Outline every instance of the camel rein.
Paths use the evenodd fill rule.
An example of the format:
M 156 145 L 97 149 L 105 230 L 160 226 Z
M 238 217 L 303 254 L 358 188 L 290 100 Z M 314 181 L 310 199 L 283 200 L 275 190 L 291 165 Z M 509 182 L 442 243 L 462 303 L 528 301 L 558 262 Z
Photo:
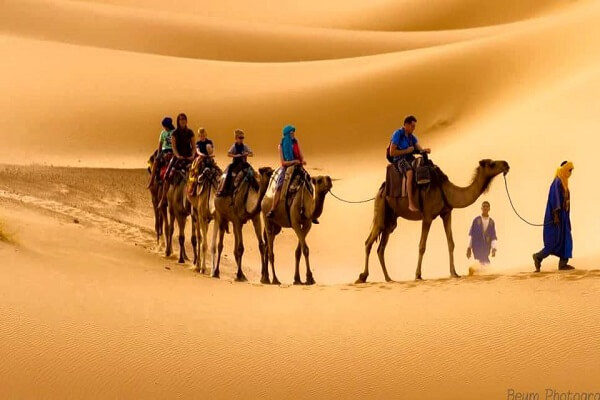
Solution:
M 506 176 L 506 174 L 503 175 L 504 179 L 505 185 L 507 195 L 512 208 L 514 212 L 517 216 L 518 217 L 527 224 L 536 227 L 541 227 L 552 224 L 554 222 L 550 222 L 542 224 L 535 224 L 528 221 L 521 216 L 517 211 L 513 203 L 508 187 Z
M 354 201 L 346 200 L 337 196 L 330 190 L 330 194 L 339 201 L 351 204 L 355 204 L 366 203 L 375 200 L 376 197 L 371 198 L 369 199 L 357 201 Z

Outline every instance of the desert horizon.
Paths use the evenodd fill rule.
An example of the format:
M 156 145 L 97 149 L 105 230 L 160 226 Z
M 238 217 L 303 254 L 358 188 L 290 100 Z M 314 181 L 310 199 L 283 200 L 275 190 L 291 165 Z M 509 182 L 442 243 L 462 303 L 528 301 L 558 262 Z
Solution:
M 0 3 L 0 110 L 4 151 L 0 155 L 0 362 L 0 398 L 349 398 L 502 399 L 567 392 L 600 396 L 599 326 L 600 220 L 594 212 L 600 192 L 595 176 L 600 84 L 600 2 L 553 0 L 502 1 L 444 0 L 307 1 L 173 0 L 6 0 Z M 224 237 L 220 279 L 211 278 L 212 222 L 209 229 L 208 272 L 199 275 L 191 260 L 179 264 L 178 230 L 174 233 L 173 254 L 166 256 L 164 238 L 157 242 L 147 162 L 158 142 L 163 117 L 175 118 L 184 112 L 197 141 L 200 126 L 213 142 L 216 165 L 227 168 L 235 129 L 242 129 L 254 156 L 248 160 L 255 169 L 280 166 L 278 150 L 284 126 L 293 124 L 310 176 L 332 180 L 317 221 L 306 236 L 315 285 L 293 285 L 297 233 L 285 227 L 274 241 L 275 268 L 281 285 L 261 285 L 261 256 L 251 221 L 241 228 L 244 247 L 242 266 L 248 282 L 236 282 L 235 223 Z M 415 133 L 422 147 L 431 149 L 430 158 L 457 187 L 468 187 L 481 173 L 480 160 L 506 162 L 511 168 L 505 175 L 496 170 L 489 186 L 465 207 L 453 207 L 454 262 L 459 278 L 451 278 L 447 240 L 441 218 L 433 220 L 422 265 L 422 281 L 415 281 L 422 223 L 399 218 L 386 244 L 385 260 L 392 282 L 386 282 L 377 254 L 378 240 L 370 253 L 368 283 L 355 283 L 365 265 L 365 245 L 380 203 L 372 202 L 386 177 L 385 149 L 407 115 L 417 116 Z M 558 271 L 558 257 L 547 258 L 537 274 L 531 255 L 543 247 L 543 227 L 527 225 L 512 209 L 507 190 L 519 215 L 533 224 L 543 224 L 550 187 L 563 160 L 575 165 L 569 181 L 574 271 Z M 470 228 L 486 200 L 497 232 L 497 252 L 488 266 L 466 257 Z M 193 259 L 191 219 L 185 229 L 185 251 Z M 300 277 L 306 282 L 305 258 L 300 259 Z

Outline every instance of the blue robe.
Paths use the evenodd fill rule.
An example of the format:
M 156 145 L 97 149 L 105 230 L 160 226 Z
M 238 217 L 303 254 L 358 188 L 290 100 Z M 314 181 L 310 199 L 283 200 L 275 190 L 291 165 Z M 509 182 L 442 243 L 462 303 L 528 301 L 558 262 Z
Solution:
M 475 259 L 484 264 L 489 264 L 490 262 L 489 257 L 491 249 L 491 242 L 497 239 L 494 220 L 490 218 L 488 226 L 485 233 L 483 229 L 483 222 L 481 217 L 476 217 L 473 221 L 468 235 L 471 237 L 471 246 L 473 253 Z
M 542 251 L 545 255 L 554 255 L 561 258 L 568 259 L 572 258 L 572 254 L 573 242 L 571 232 L 570 209 L 570 197 L 569 190 L 565 191 L 559 178 L 555 178 L 550 188 L 544 221 L 545 226 L 543 231 L 544 247 Z M 553 211 L 558 210 L 560 222 L 558 226 L 553 223 Z

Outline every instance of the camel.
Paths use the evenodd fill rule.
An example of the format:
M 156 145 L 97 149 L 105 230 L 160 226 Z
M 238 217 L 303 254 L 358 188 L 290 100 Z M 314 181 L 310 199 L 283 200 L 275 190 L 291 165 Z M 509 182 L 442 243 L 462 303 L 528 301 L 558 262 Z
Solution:
M 355 283 L 365 283 L 369 274 L 369 257 L 374 241 L 380 241 L 377 251 L 386 282 L 393 281 L 388 274 L 384 259 L 385 249 L 390 235 L 396 227 L 398 217 L 413 221 L 422 221 L 422 229 L 419 247 L 419 254 L 418 263 L 415 275 L 415 280 L 422 280 L 421 267 L 426 248 L 427 237 L 433 220 L 439 216 L 443 222 L 448 246 L 451 277 L 460 277 L 455 270 L 453 253 L 454 247 L 451 225 L 451 218 L 452 210 L 456 208 L 464 208 L 474 203 L 482 194 L 488 190 L 493 179 L 501 173 L 508 174 L 510 167 L 506 161 L 495 161 L 486 159 L 480 161 L 470 185 L 466 187 L 458 187 L 451 183 L 448 178 L 437 166 L 433 169 L 431 183 L 426 187 L 415 191 L 415 203 L 420 205 L 420 212 L 409 211 L 407 198 L 394 198 L 385 195 L 385 182 L 380 188 L 375 199 L 374 216 L 370 233 L 365 243 L 365 268 Z
M 184 172 L 180 170 L 175 170 L 174 173 L 173 183 L 171 184 L 167 193 L 167 203 L 169 212 L 169 216 L 166 251 L 166 257 L 170 256 L 172 252 L 172 240 L 174 232 L 174 223 L 176 218 L 179 231 L 179 240 L 180 252 L 178 262 L 183 264 L 188 259 L 185 248 L 185 229 L 187 217 L 190 213 L 190 205 L 186 200 L 186 184 L 189 172 Z M 194 228 L 196 222 L 194 214 L 192 216 L 192 236 L 191 240 L 193 248 L 194 258 L 194 265 L 197 261 L 197 243 L 196 232 Z
M 197 260 L 194 264 L 194 271 L 204 274 L 206 270 L 206 260 L 208 245 L 208 228 L 210 223 L 215 217 L 215 196 L 222 171 L 214 162 L 202 162 L 199 169 L 200 171 L 198 186 L 193 194 L 188 194 L 188 199 L 192 206 L 192 214 L 196 221 L 195 225 L 198 242 L 198 255 Z
M 330 176 L 317 176 L 310 179 L 314 187 L 314 196 L 308 188 L 304 179 L 299 190 L 293 195 L 288 215 L 286 208 L 286 199 L 282 196 L 281 200 L 276 207 L 275 213 L 271 219 L 266 216 L 271 208 L 273 196 L 265 197 L 262 202 L 262 210 L 265 223 L 265 238 L 267 243 L 268 259 L 271 265 L 273 278 L 272 284 L 280 284 L 275 272 L 274 261 L 274 239 L 281 232 L 282 228 L 292 228 L 298 239 L 298 243 L 295 253 L 295 264 L 294 285 L 302 285 L 299 269 L 301 254 L 304 255 L 306 266 L 306 286 L 315 284 L 309 261 L 309 248 L 306 242 L 306 237 L 311 229 L 314 220 L 318 219 L 323 211 L 325 198 L 333 186 Z M 264 283 L 269 283 L 268 270 L 267 275 Z
M 253 168 L 249 167 L 239 172 L 245 177 L 234 193 L 215 198 L 215 223 L 213 227 L 213 241 L 211 246 L 212 262 L 212 269 L 211 276 L 218 279 L 220 275 L 220 261 L 223 248 L 223 238 L 229 222 L 232 222 L 235 240 L 235 245 L 234 253 L 237 267 L 236 280 L 242 282 L 247 280 L 242 270 L 242 258 L 244 250 L 242 231 L 243 225 L 251 220 L 254 228 L 261 257 L 261 282 L 268 278 L 265 246 L 261 234 L 262 226 L 260 216 L 261 202 L 266 192 L 273 170 L 269 167 L 260 168 L 257 178 L 259 185 L 258 191 L 252 187 L 249 178 Z M 216 245 L 217 233 L 219 234 L 218 243 L 218 255 L 215 254 L 217 250 Z
M 154 214 L 155 228 L 156 237 L 157 241 L 157 246 L 160 245 L 160 240 L 163 236 L 163 233 L 169 232 L 168 231 L 167 205 L 165 204 L 159 209 L 158 205 L 162 196 L 162 186 L 163 184 L 159 177 L 158 173 L 149 190 L 150 190 Z M 150 163 L 154 163 L 154 154 L 150 159 Z M 151 172 L 149 168 L 148 170 L 149 174 Z

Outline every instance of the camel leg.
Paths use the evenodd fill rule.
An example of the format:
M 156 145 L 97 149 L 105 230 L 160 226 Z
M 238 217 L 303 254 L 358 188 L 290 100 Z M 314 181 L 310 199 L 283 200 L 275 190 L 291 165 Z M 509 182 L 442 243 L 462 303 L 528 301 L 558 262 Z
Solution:
M 442 218 L 447 240 L 449 254 L 450 272 L 451 276 L 456 278 L 460 277 L 456 272 L 454 263 L 454 259 L 453 254 L 455 246 L 451 226 L 451 212 L 449 212 L 441 217 Z
M 377 251 L 378 256 L 386 282 L 391 282 L 392 280 L 388 274 L 387 269 L 385 264 L 385 260 L 384 256 L 386 247 L 390 236 L 390 233 L 386 231 L 383 231 L 379 245 Z
M 192 265 L 196 266 L 198 262 L 198 239 L 197 235 L 198 227 L 198 220 L 197 209 L 196 211 L 193 206 L 191 209 L 191 221 L 192 225 L 191 230 L 191 240 L 193 252 L 193 260 Z
M 161 228 L 161 237 L 162 237 L 164 241 L 162 242 L 166 245 L 166 237 L 169 231 L 169 225 L 167 208 L 168 207 L 164 206 L 160 208 Z
M 303 284 L 301 280 L 299 269 L 300 259 L 301 259 L 302 247 L 300 243 L 300 241 L 298 241 L 297 247 L 295 251 L 295 267 L 294 280 L 293 284 L 296 285 L 301 285 Z
M 276 236 L 274 227 L 271 223 L 267 222 L 265 224 L 265 232 L 267 240 L 267 245 L 268 259 L 271 265 L 273 278 L 271 283 L 275 285 L 280 285 L 280 282 L 277 277 L 275 272 L 274 259 L 274 241 Z
M 203 242 L 206 238 L 202 236 L 201 225 L 201 219 L 199 215 L 198 209 L 196 207 L 192 207 L 192 243 L 194 250 L 194 257 L 193 268 L 194 272 L 201 272 L 200 266 L 201 264 L 201 247 Z
M 155 225 L 155 231 L 157 242 L 157 247 L 160 243 L 161 229 L 160 210 L 158 207 L 158 201 L 156 197 L 157 195 L 156 193 L 152 193 L 152 200 L 154 213 Z
M 212 263 L 213 265 L 211 275 L 214 278 L 220 278 L 220 262 L 223 249 L 223 241 L 225 232 L 225 228 L 220 220 L 216 219 L 214 225 L 213 234 L 213 238 L 211 251 L 212 255 Z M 218 231 L 219 236 L 218 245 L 218 255 L 216 255 L 216 237 Z
M 244 251 L 243 239 L 242 232 L 242 227 L 240 223 L 234 223 L 234 229 L 235 243 L 234 254 L 238 270 L 236 276 L 235 281 L 242 282 L 248 281 L 243 273 L 242 268 L 242 258 Z
M 416 270 L 415 279 L 418 280 L 422 280 L 421 272 L 422 262 L 426 249 L 426 244 L 428 235 L 431 225 L 432 221 L 428 219 L 423 219 L 422 224 L 422 230 L 420 242 L 419 247 L 419 252 L 418 265 Z
M 267 252 L 265 243 L 262 237 L 262 225 L 260 217 L 260 213 L 258 213 L 252 220 L 253 227 L 257 238 L 260 255 L 261 263 L 261 283 L 265 284 L 269 284 L 268 265 L 266 259 L 266 252 Z
M 169 220 L 167 230 L 167 237 L 166 256 L 169 257 L 172 253 L 172 240 L 174 232 L 174 228 L 175 218 L 174 211 L 171 206 L 170 208 L 169 206 Z
M 306 227 L 295 229 L 297 236 L 298 236 L 299 244 L 296 250 L 296 269 L 295 273 L 294 284 L 297 284 L 297 281 L 300 281 L 299 270 L 299 262 L 300 256 L 299 249 L 304 256 L 307 270 L 306 275 L 306 284 L 309 285 L 315 284 L 312 272 L 310 268 L 309 255 L 309 248 L 306 242 L 306 237 L 311 228 L 311 224 L 309 222 Z
M 206 259 L 208 247 L 208 229 L 209 221 L 205 218 L 198 218 L 198 222 L 199 232 L 198 236 L 200 237 L 200 273 L 204 274 L 206 271 Z
M 186 254 L 185 249 L 185 231 L 186 219 L 185 215 L 179 215 L 178 217 L 177 215 L 177 220 L 179 231 L 179 235 L 178 240 L 179 238 L 180 252 L 179 263 L 183 264 L 187 260 L 189 260 Z
M 308 285 L 313 285 L 316 283 L 314 279 L 312 271 L 310 267 L 309 256 L 309 248 L 305 240 L 304 239 L 303 243 L 303 247 L 302 251 L 304 256 L 307 271 L 306 272 L 306 279 L 305 284 Z M 306 238 L 306 234 L 309 232 L 305 232 L 305 236 Z M 307 229 L 310 230 L 310 227 Z
M 369 275 L 369 258 L 372 247 L 380 233 L 382 232 L 374 226 L 371 231 L 365 243 L 365 266 L 363 272 L 359 274 L 359 278 L 354 283 L 365 283 Z

